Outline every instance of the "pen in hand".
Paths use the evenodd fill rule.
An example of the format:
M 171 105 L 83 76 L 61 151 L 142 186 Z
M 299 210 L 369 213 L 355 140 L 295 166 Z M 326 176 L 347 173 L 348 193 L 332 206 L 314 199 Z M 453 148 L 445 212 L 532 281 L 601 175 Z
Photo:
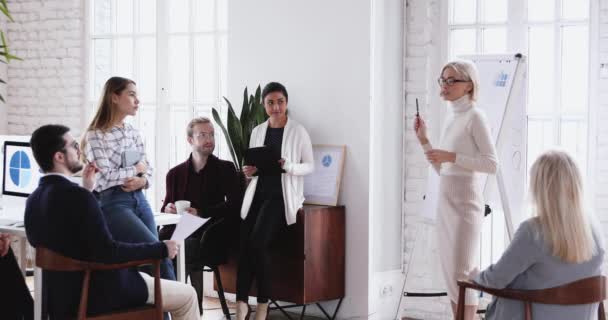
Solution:
M 416 117 L 419 117 L 419 107 L 418 100 L 416 97 Z

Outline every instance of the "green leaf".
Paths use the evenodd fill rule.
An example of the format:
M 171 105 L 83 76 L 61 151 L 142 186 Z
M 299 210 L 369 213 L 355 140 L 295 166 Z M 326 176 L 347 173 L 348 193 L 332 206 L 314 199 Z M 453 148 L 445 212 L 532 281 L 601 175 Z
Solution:
M 241 165 L 245 147 L 243 144 L 243 140 L 242 129 L 241 124 L 234 110 L 230 104 L 228 106 L 227 122 L 228 128 L 228 132 L 232 141 L 235 153 L 238 160 Z
M 249 105 L 247 102 L 247 86 L 244 91 L 243 103 L 242 106 L 240 120 L 243 130 L 245 129 L 244 124 L 246 123 L 249 116 L 250 110 Z
M 260 104 L 262 103 L 261 98 L 262 100 L 261 95 L 261 87 L 259 84 L 256 90 L 255 97 L 256 104 L 257 103 L 259 102 Z
M 241 170 L 241 165 L 236 156 L 233 145 L 227 130 L 226 129 L 226 128 L 222 122 L 220 117 L 219 114 L 215 108 L 212 108 L 212 114 L 215 121 L 221 129 L 223 133 L 225 138 L 232 158 L 234 163 L 238 170 Z
M 8 6 L 6 0 L 1 0 L 0 3 L 0 10 L 11 22 L 15 22 L 14 21 L 8 9 Z
M 13 55 L 9 53 L 9 49 L 7 45 L 6 39 L 3 31 L 0 31 L 1 42 L 5 49 L 4 52 L 0 52 L 0 55 L 5 56 L 8 62 L 10 62 L 10 60 L 22 60 L 22 59 Z

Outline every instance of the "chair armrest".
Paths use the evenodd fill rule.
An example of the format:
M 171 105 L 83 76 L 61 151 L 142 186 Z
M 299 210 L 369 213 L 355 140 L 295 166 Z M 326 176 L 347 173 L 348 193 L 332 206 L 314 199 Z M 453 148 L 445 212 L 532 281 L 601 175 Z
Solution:
M 457 283 L 459 287 L 463 287 L 468 289 L 472 289 L 488 293 L 494 296 L 504 298 L 516 300 L 527 300 L 529 295 L 530 295 L 530 291 L 525 290 L 507 289 L 499 289 L 486 287 L 482 286 L 471 280 L 458 280 Z

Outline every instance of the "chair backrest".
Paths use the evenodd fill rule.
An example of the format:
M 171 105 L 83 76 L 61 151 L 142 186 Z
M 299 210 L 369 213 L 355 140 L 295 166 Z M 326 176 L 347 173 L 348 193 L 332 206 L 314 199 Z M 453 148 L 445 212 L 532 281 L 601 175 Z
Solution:
M 598 319 L 605 320 L 603 302 L 606 298 L 606 276 L 594 276 L 569 283 L 556 287 L 534 290 L 498 289 L 483 287 L 471 281 L 459 281 L 460 291 L 457 312 L 457 319 L 464 319 L 464 292 L 465 288 L 470 288 L 486 292 L 494 296 L 504 298 L 522 301 L 524 304 L 524 319 L 528 320 L 532 320 L 532 303 L 536 303 L 558 305 L 581 305 L 586 304 L 599 303 L 598 315 Z
M 538 290 L 529 290 L 522 296 L 522 300 L 534 303 L 565 305 L 575 305 L 597 303 L 606 299 L 606 277 L 602 276 L 597 276 L 593 277 L 587 278 L 556 287 Z
M 94 319 L 128 319 L 132 320 L 145 319 L 162 319 L 162 300 L 160 278 L 160 260 L 146 260 L 134 261 L 118 264 L 105 264 L 81 261 L 64 256 L 49 249 L 42 247 L 36 247 L 36 266 L 44 270 L 55 271 L 84 272 L 81 294 L 77 317 L 78 320 L 87 320 L 87 313 L 88 299 L 90 284 L 91 272 L 97 270 L 113 270 L 126 268 L 146 264 L 154 264 L 154 291 L 155 301 L 154 306 L 148 306 L 134 310 L 127 310 L 124 312 L 117 311 L 109 314 L 91 318 Z M 45 295 L 43 293 L 43 301 Z
M 544 289 L 532 290 L 502 289 L 487 288 L 478 286 L 471 286 L 469 287 L 489 293 L 494 296 L 534 303 L 552 304 L 561 305 L 574 305 L 595 303 L 600 302 L 606 299 L 606 278 L 603 276 L 595 276 L 568 283 L 561 286 Z
M 87 262 L 82 261 L 66 257 L 53 251 L 43 247 L 37 247 L 36 250 L 36 266 L 44 270 L 57 271 L 85 271 L 89 267 Z

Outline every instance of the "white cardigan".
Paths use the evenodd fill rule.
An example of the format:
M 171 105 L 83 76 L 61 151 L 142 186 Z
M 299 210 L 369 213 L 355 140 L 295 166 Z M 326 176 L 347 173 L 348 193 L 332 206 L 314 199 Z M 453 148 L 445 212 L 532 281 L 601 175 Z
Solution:
M 312 146 L 310 138 L 305 128 L 294 120 L 288 118 L 287 122 L 284 128 L 281 151 L 281 157 L 286 160 L 283 168 L 286 173 L 281 174 L 281 180 L 283 196 L 285 207 L 286 223 L 290 225 L 295 223 L 298 210 L 303 206 L 304 198 L 303 192 L 304 182 L 304 176 L 314 171 L 314 164 Z M 255 194 L 258 177 L 253 177 L 248 186 L 244 196 L 241 211 L 241 217 L 244 221 L 248 214 Z M 268 126 L 268 120 L 254 128 L 251 135 L 249 147 L 258 147 L 263 146 Z

